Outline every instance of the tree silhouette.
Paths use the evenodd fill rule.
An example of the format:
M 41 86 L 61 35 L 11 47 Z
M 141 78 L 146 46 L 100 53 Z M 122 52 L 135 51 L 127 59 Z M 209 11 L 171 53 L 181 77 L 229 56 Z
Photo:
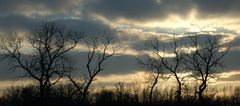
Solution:
M 49 96 L 50 87 L 57 83 L 61 79 L 65 73 L 68 73 L 71 69 L 71 65 L 68 58 L 67 53 L 75 47 L 78 41 L 76 34 L 72 32 L 68 32 L 62 27 L 52 22 L 47 22 L 40 25 L 40 26 L 31 32 L 26 36 L 18 36 L 16 33 L 15 35 L 7 36 L 2 40 L 1 45 L 1 49 L 4 51 L 6 58 L 11 59 L 14 65 L 14 70 L 21 70 L 26 72 L 26 77 L 30 77 L 36 81 L 37 81 L 39 86 L 41 103 L 45 101 L 44 99 Z M 23 45 L 29 49 L 29 53 L 24 53 Z
M 155 88 L 159 81 L 159 79 L 166 79 L 170 78 L 165 75 L 166 73 L 166 71 L 163 65 L 160 60 L 157 59 L 149 56 L 140 56 L 142 57 L 138 59 L 138 63 L 144 67 L 145 69 L 150 71 L 150 79 L 149 79 L 151 83 L 150 87 L 149 100 L 152 101 L 153 101 L 153 92 Z
M 161 69 L 160 67 L 162 67 L 166 70 L 171 73 L 171 74 L 175 79 L 177 81 L 178 87 L 176 93 L 176 97 L 178 101 L 181 101 L 182 88 L 182 84 L 181 79 L 179 73 L 183 71 L 184 70 L 180 67 L 183 65 L 183 55 L 181 51 L 181 45 L 180 45 L 178 40 L 173 35 L 172 40 L 169 44 L 170 46 L 169 51 L 174 54 L 174 57 L 167 57 L 168 50 L 167 52 L 164 47 L 161 50 L 161 45 L 159 40 L 157 38 L 153 39 L 150 39 L 147 44 L 147 46 L 153 50 L 152 55 L 153 53 L 153 57 L 157 59 L 157 61 L 152 61 L 151 65 L 152 64 L 154 64 L 156 65 Z M 161 54 L 162 53 L 164 54 Z
M 79 83 L 73 79 L 69 74 L 68 77 L 73 84 L 77 89 L 77 93 L 78 91 L 81 95 L 83 101 L 85 102 L 86 100 L 86 98 L 89 92 L 89 89 L 92 83 L 97 75 L 104 70 L 104 62 L 106 61 L 116 53 L 119 48 L 118 46 L 114 45 L 113 44 L 113 40 L 111 37 L 107 36 L 98 36 L 92 35 L 94 36 L 89 36 L 84 38 L 83 41 L 83 43 L 87 46 L 88 50 L 87 58 L 87 62 L 86 66 L 87 70 L 86 69 L 87 74 L 88 75 L 84 76 L 82 83 Z
M 214 75 L 219 72 L 218 69 L 219 67 L 223 67 L 223 63 L 222 60 L 229 50 L 230 47 L 225 45 L 224 43 L 220 42 L 220 37 L 208 35 L 199 35 L 195 34 L 192 36 L 190 36 L 190 39 L 192 43 L 190 47 L 187 55 L 185 64 L 190 71 L 191 69 L 193 77 L 197 80 L 200 81 L 200 85 L 198 87 L 198 91 L 196 91 L 200 100 L 202 101 L 204 100 L 203 95 L 204 92 L 207 87 L 209 79 L 217 77 Z

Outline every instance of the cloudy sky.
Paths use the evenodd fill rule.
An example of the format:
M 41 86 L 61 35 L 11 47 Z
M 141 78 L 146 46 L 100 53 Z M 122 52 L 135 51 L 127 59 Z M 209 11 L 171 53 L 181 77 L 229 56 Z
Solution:
M 144 76 L 143 71 L 136 62 L 136 57 L 146 49 L 142 43 L 149 37 L 158 37 L 164 44 L 168 41 L 171 35 L 183 36 L 190 32 L 204 32 L 221 36 L 222 39 L 232 41 L 231 50 L 225 58 L 225 68 L 221 70 L 224 75 L 219 79 L 222 83 L 237 82 L 240 78 L 240 65 L 239 61 L 240 57 L 240 41 L 239 37 L 240 33 L 240 0 L 0 0 L 0 33 L 26 32 L 31 30 L 43 21 L 54 21 L 67 27 L 72 30 L 83 32 L 93 32 L 98 33 L 107 32 L 111 32 L 113 37 L 117 38 L 121 46 L 121 50 L 119 50 L 118 56 L 114 56 L 111 60 L 106 63 L 106 70 L 100 75 L 105 77 L 105 80 L 100 77 L 99 82 L 140 80 L 139 76 Z M 8 62 L 4 60 L 0 62 L 0 78 L 2 83 L 6 84 L 6 81 L 16 78 L 16 72 L 10 72 Z M 84 57 L 85 53 L 82 52 L 73 54 L 78 58 Z M 76 62 L 77 66 L 85 66 L 80 62 Z

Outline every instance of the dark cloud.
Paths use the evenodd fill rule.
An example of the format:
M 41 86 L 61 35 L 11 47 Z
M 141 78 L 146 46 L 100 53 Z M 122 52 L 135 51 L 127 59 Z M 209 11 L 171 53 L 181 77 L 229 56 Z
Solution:
M 240 50 L 235 50 L 233 51 L 229 51 L 227 55 L 225 56 L 223 60 L 224 64 L 224 67 L 223 72 L 226 71 L 224 72 L 229 71 L 236 70 L 240 70 L 240 66 L 239 61 L 240 56 L 239 53 L 240 55 Z
M 35 28 L 43 22 L 48 21 L 53 21 L 60 25 L 64 26 L 67 29 L 74 30 L 72 31 L 85 32 L 97 33 L 102 32 L 100 33 L 107 32 L 114 32 L 114 29 L 110 28 L 109 26 L 105 24 L 100 21 L 88 19 L 79 19 L 63 18 L 52 20 L 37 19 L 24 16 L 25 15 L 16 14 L 14 15 L 10 15 L 0 16 L 0 31 L 3 32 L 10 32 L 27 31 L 35 30 L 33 29 Z
M 14 79 L 18 78 L 18 77 L 23 75 L 23 73 L 19 71 L 14 71 L 10 70 L 11 68 L 10 62 L 11 64 L 11 62 L 7 60 L 3 60 L 3 58 L 0 62 L 0 68 L 1 66 L 0 73 L 0 81 L 3 80 L 7 80 Z M 0 56 L 2 56 L 1 54 Z
M 123 18 L 127 19 L 140 21 L 151 20 L 157 20 L 165 18 L 170 14 L 175 14 L 183 16 L 186 16 L 191 10 L 192 5 L 191 4 L 190 0 L 180 0 L 182 1 L 176 0 L 160 0 L 159 4 L 156 0 L 130 0 L 132 1 L 126 0 L 94 0 L 92 1 L 86 2 L 85 8 L 84 9 L 84 13 L 92 13 L 104 16 L 108 18 L 109 19 L 114 19 Z
M 129 45 L 131 49 L 133 49 L 137 51 L 145 50 L 149 50 L 150 46 L 148 45 L 152 42 L 149 41 L 155 41 L 156 39 L 158 40 L 159 48 L 160 50 L 165 49 L 165 51 L 172 51 L 171 45 L 173 44 L 173 37 L 176 36 L 176 39 L 178 46 L 191 45 L 192 43 L 191 39 L 190 39 L 189 35 L 185 34 L 186 35 L 178 38 L 178 35 L 170 34 L 171 33 L 163 34 L 159 33 L 158 35 L 154 35 L 154 36 L 150 34 L 142 34 L 145 35 L 145 39 L 140 39 L 133 34 L 134 35 L 130 35 L 128 39 L 130 39 L 130 45 Z M 206 42 L 207 37 L 215 37 L 220 43 L 220 40 L 228 36 L 229 35 L 214 35 L 204 34 L 200 34 L 199 33 L 198 38 L 199 43 L 204 44 L 201 42 Z
M 231 40 L 231 48 L 235 49 L 234 48 L 234 47 L 238 47 L 236 48 L 240 47 L 240 38 L 238 36 L 234 39 L 233 40 L 232 42 Z
M 19 14 L 25 14 L 23 15 L 29 14 L 34 17 L 39 18 L 39 16 L 57 18 L 55 17 L 64 16 L 66 17 L 71 16 L 76 16 L 87 17 L 92 14 L 97 14 L 105 17 L 110 20 L 115 19 L 124 18 L 128 20 L 140 21 L 144 21 L 161 20 L 166 19 L 170 15 L 174 14 L 182 17 L 182 18 L 186 17 L 194 8 L 197 12 L 199 17 L 208 17 L 231 16 L 239 16 L 240 5 L 238 5 L 240 2 L 239 0 L 206 0 L 146 0 L 130 0 L 132 1 L 126 0 L 70 0 L 72 1 L 66 0 L 21 0 L 21 2 L 18 0 L 0 0 L 0 15 Z M 78 15 L 82 13 L 84 15 Z
M 138 65 L 136 60 L 137 60 L 136 56 L 124 55 L 118 55 L 111 57 L 109 60 L 105 61 L 104 65 L 104 69 L 106 69 L 99 74 L 106 76 L 104 75 L 121 74 L 127 74 L 132 73 L 138 71 L 140 71 L 140 69 Z M 81 73 L 86 73 L 87 67 L 86 68 L 87 60 L 87 52 L 71 52 L 70 55 L 72 58 L 73 64 L 76 69 L 73 73 L 73 75 L 77 75 Z
M 240 74 L 236 74 L 232 75 L 227 78 L 219 78 L 218 81 L 239 81 L 240 79 Z
M 195 3 L 196 8 L 199 13 L 199 17 L 212 17 L 225 16 L 223 17 L 228 16 L 239 16 L 240 10 L 239 12 L 240 8 L 240 5 L 239 7 L 240 1 L 238 0 L 216 0 L 218 1 L 214 0 L 193 0 Z
M 115 56 L 113 57 L 109 60 L 104 63 L 104 71 L 99 74 L 101 75 L 106 76 L 114 74 L 128 74 L 143 70 L 137 62 L 137 58 L 136 56 L 122 55 L 118 55 L 120 56 Z M 71 52 L 69 56 L 73 59 L 72 61 L 75 68 L 75 69 L 72 74 L 77 76 L 86 72 L 86 57 L 87 53 L 85 52 Z M 240 51 L 230 51 L 223 60 L 225 64 L 225 66 L 224 68 L 219 70 L 221 72 L 226 72 L 234 70 L 238 70 L 240 69 L 239 62 L 238 62 L 240 57 L 239 55 Z M 0 66 L 1 67 L 0 74 L 0 78 L 1 80 L 14 79 L 24 75 L 24 73 L 20 71 L 22 70 L 15 71 L 11 71 L 9 70 L 11 67 L 10 62 L 6 60 L 2 60 Z
M 216 31 L 214 31 L 212 32 L 223 33 L 227 34 L 238 35 L 239 34 L 236 30 L 224 28 L 225 27 L 216 27 Z
M 198 14 L 198 18 L 214 17 L 216 18 L 220 16 L 224 17 L 229 16 L 239 16 L 240 5 L 239 7 L 240 1 L 238 0 L 230 0 L 232 1 L 226 0 L 173 0 L 130 0 L 132 1 L 126 0 L 91 0 L 93 1 L 86 2 L 85 5 L 84 9 L 84 13 L 89 14 L 97 14 L 105 17 L 111 20 L 111 19 L 115 19 L 124 18 L 128 20 L 141 21 L 145 21 L 162 20 L 166 19 L 170 15 L 177 15 L 183 18 L 185 18 L 192 10 L 196 10 Z
M 140 71 L 141 69 L 138 65 L 135 56 L 123 55 L 117 55 L 119 56 L 114 56 L 109 60 L 105 61 L 104 65 L 104 69 L 106 69 L 100 73 L 100 75 L 105 76 L 111 75 L 114 74 L 126 74 L 133 73 L 137 71 Z M 87 52 L 70 52 L 68 56 L 72 59 L 72 63 L 74 68 L 74 71 L 71 73 L 75 76 L 78 76 L 85 73 L 86 75 L 87 71 L 86 63 L 87 61 Z M 0 61 L 0 68 L 1 66 L 0 75 L 0 80 L 5 80 L 18 78 L 20 76 L 24 76 L 25 74 L 23 70 L 18 70 L 14 71 L 10 70 L 14 64 L 10 64 L 13 63 L 9 60 L 5 59 Z
M 21 31 L 25 31 L 30 29 L 34 26 L 40 21 L 38 20 L 29 18 L 23 15 L 15 14 L 12 15 L 0 16 L 0 31 L 5 32 L 12 32 Z
M 103 23 L 100 21 L 88 19 L 58 19 L 60 20 L 55 20 L 55 22 L 66 27 L 67 29 L 71 29 L 71 30 L 83 32 L 96 33 L 112 32 L 114 32 L 114 29 L 113 29 L 107 25 Z
M 220 72 L 226 72 L 234 70 L 239 70 L 240 68 L 239 61 L 238 63 L 240 56 L 240 50 L 236 49 L 232 50 L 231 48 L 238 47 L 239 47 L 240 43 L 240 38 L 238 37 L 237 37 L 230 43 L 230 49 L 227 54 L 223 59 L 222 62 L 224 63 L 224 67 L 222 68 L 220 68 L 216 69 Z M 144 45 L 148 43 L 146 42 L 152 39 L 151 38 L 147 39 L 146 37 L 146 40 L 142 40 L 134 41 L 134 43 L 131 43 L 130 48 L 135 50 L 143 53 L 143 50 L 151 50 L 151 48 Z M 211 38 L 212 37 L 216 37 L 219 42 L 226 37 L 230 36 L 232 35 L 216 35 L 200 34 L 199 37 L 198 42 L 199 40 L 199 44 L 203 44 L 207 43 L 207 39 L 206 35 Z M 159 39 L 159 49 L 161 50 L 165 49 L 166 52 L 170 51 L 171 53 L 172 51 L 172 47 L 169 45 L 174 42 L 173 41 L 171 37 L 167 36 L 169 37 L 169 40 L 163 40 Z M 182 37 L 178 39 L 177 38 L 178 46 L 185 45 L 187 45 L 186 44 L 191 46 L 192 44 L 191 40 L 190 40 L 189 36 L 185 36 L 187 37 Z M 228 43 L 224 46 L 229 46 L 229 43 Z
M 68 14 L 68 15 L 77 11 L 80 11 L 81 6 L 80 5 L 81 0 L 70 0 L 72 1 L 66 0 L 20 0 L 22 1 L 16 0 L 0 0 L 0 14 L 30 14 L 38 16 L 39 15 L 46 13 L 48 13 L 48 15 L 53 14 Z

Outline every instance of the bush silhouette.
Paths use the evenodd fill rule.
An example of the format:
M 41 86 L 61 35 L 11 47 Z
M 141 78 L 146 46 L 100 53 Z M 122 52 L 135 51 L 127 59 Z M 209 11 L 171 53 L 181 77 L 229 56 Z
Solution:
M 87 102 L 83 103 L 83 101 L 78 99 L 77 95 L 74 91 L 73 86 L 69 84 L 64 85 L 59 85 L 52 88 L 50 93 L 50 97 L 46 101 L 45 105 L 54 106 L 52 105 L 61 106 L 77 106 L 81 105 L 98 106 L 130 106 L 137 105 L 144 106 L 151 105 L 156 106 L 154 105 L 173 106 L 177 106 L 181 105 L 186 106 L 201 106 L 205 105 L 218 106 L 235 106 L 240 103 L 239 89 L 235 88 L 235 94 L 227 96 L 218 95 L 214 97 L 210 96 L 206 96 L 205 102 L 199 101 L 193 97 L 183 96 L 183 99 L 181 103 L 176 99 L 173 99 L 174 94 L 171 93 L 171 90 L 166 92 L 166 89 L 156 89 L 153 94 L 154 100 L 150 101 L 146 96 L 148 94 L 145 89 L 138 93 L 134 93 L 131 91 L 132 89 L 121 90 L 111 89 L 102 89 L 92 93 L 88 95 Z M 1 106 L 36 106 L 40 105 L 39 102 L 39 89 L 35 86 L 28 86 L 24 87 L 11 87 L 5 91 L 0 99 Z

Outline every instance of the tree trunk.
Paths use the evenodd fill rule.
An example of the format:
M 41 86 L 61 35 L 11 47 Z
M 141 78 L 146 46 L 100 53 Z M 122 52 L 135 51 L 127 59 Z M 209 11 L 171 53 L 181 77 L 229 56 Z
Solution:
M 50 86 L 46 86 L 45 89 L 44 99 L 46 100 L 44 100 L 47 104 L 51 101 L 49 101 L 50 97 L 50 93 L 51 91 Z
M 177 95 L 175 96 L 177 96 L 177 100 L 180 101 L 182 100 L 181 93 L 182 95 L 182 88 L 181 83 L 178 79 L 178 90 L 176 91 Z
M 90 79 L 87 83 L 86 87 L 85 87 L 83 92 L 82 99 L 84 103 L 84 105 L 87 101 L 86 102 L 87 99 L 88 91 L 91 84 L 93 80 L 93 78 L 90 78 Z
M 207 86 L 206 83 L 206 81 L 202 81 L 204 82 L 199 86 L 198 97 L 199 95 L 199 100 L 202 102 L 204 102 L 204 99 L 203 94 Z
M 40 95 L 40 105 L 43 106 L 44 104 L 44 87 L 41 81 L 40 83 L 40 91 L 39 89 L 40 93 L 39 91 Z
M 179 79 L 179 78 L 175 72 L 174 74 L 175 76 L 178 84 L 178 88 L 176 92 L 176 98 L 178 102 L 179 100 L 179 103 L 182 99 L 181 95 L 182 93 L 182 85 L 180 80 Z
M 156 85 L 158 81 L 158 76 L 154 81 L 154 82 L 151 87 L 149 97 L 150 102 L 152 102 L 153 91 L 155 87 L 155 85 Z

